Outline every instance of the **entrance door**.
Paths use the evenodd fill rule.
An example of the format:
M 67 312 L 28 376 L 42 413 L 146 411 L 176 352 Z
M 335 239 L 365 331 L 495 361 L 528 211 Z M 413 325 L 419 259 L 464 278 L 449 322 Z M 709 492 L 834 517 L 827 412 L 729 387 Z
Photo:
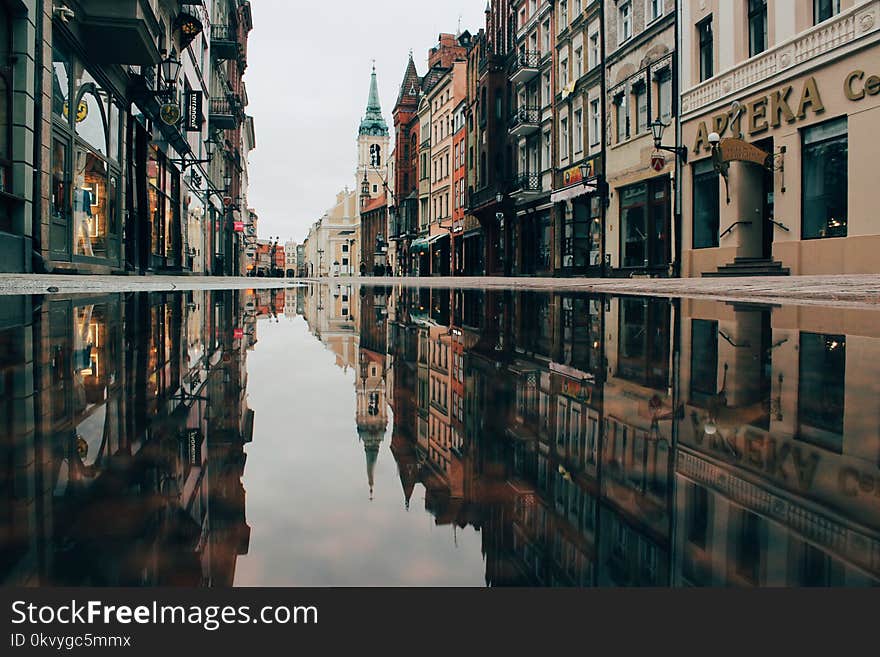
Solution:
M 71 221 L 72 215 L 72 200 L 69 176 L 70 142 L 68 138 L 56 133 L 53 137 L 52 150 L 52 174 L 51 203 L 49 223 L 49 243 L 52 259 L 59 261 L 70 261 L 71 257 L 72 227 Z
M 760 236 L 760 256 L 765 259 L 771 259 L 775 231 L 774 216 L 774 172 L 767 168 L 749 164 L 748 166 L 754 169 L 756 182 L 760 191 L 760 196 L 757 200 L 756 219 L 760 222 L 760 226 L 755 226 Z M 766 139 L 755 143 L 755 146 L 767 153 L 773 153 L 773 139 Z

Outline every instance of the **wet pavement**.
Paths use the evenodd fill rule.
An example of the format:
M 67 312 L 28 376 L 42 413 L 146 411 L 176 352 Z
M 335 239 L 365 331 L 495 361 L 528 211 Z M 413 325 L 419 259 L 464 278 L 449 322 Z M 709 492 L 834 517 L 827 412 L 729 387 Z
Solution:
M 877 586 L 880 574 L 880 308 L 784 304 L 597 294 L 579 289 L 472 289 L 395 285 L 368 287 L 340 280 L 275 289 L 106 292 L 0 296 L 0 581 L 3 585 L 342 586 Z

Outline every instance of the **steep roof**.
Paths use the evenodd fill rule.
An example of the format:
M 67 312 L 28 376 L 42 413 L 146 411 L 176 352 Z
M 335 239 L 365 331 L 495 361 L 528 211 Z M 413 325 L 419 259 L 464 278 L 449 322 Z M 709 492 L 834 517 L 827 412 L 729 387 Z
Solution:
M 407 100 L 411 100 L 417 103 L 421 87 L 421 79 L 417 71 L 413 58 L 412 52 L 410 52 L 408 65 L 402 82 L 400 88 L 397 104 L 398 106 Z
M 365 115 L 361 123 L 359 131 L 359 135 L 364 136 L 389 136 L 389 128 L 382 114 L 381 105 L 379 95 L 375 66 L 373 66 L 369 96 Z

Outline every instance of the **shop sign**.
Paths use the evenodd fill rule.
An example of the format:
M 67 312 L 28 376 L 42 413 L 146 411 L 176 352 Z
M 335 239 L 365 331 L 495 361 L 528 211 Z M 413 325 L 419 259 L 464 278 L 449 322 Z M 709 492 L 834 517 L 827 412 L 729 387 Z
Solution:
M 186 112 L 185 131 L 190 132 L 201 132 L 203 121 L 203 91 L 187 91 L 186 96 Z
M 244 223 L 240 221 L 237 221 L 233 223 L 234 232 L 241 233 L 245 232 L 244 231 Z
M 764 167 L 772 167 L 772 155 L 753 145 L 741 139 L 728 138 L 722 140 L 719 145 L 720 157 L 721 161 L 727 163 L 735 161 L 748 162 Z
M 159 114 L 162 122 L 169 126 L 175 126 L 180 122 L 181 116 L 181 111 L 179 106 L 175 103 L 166 103 L 161 106 Z
M 569 186 L 589 180 L 597 176 L 598 160 L 598 156 L 594 156 L 582 164 L 568 168 L 563 173 L 563 186 Z M 584 177 L 582 167 L 586 167 L 586 178 Z
M 235 328 L 233 332 L 233 339 L 238 340 L 243 339 L 244 335 L 244 330 L 241 328 Z
M 709 121 L 700 121 L 693 149 L 695 153 L 710 152 L 712 147 L 709 141 L 709 134 L 713 132 L 723 136 L 729 131 L 732 136 L 741 140 L 745 133 L 754 136 L 779 127 L 785 124 L 794 124 L 807 119 L 808 111 L 817 116 L 826 111 L 815 77 L 808 77 L 804 81 L 800 94 L 796 96 L 792 85 L 787 85 L 776 90 L 766 96 L 762 96 L 742 104 L 741 109 L 733 112 L 728 111 L 715 115 Z
M 656 172 L 660 172 L 665 167 L 666 163 L 666 159 L 664 153 L 657 151 L 652 154 L 651 161 L 651 166 Z
M 859 101 L 863 99 L 867 96 L 875 96 L 880 94 L 880 76 L 872 75 L 865 78 L 866 74 L 864 71 L 856 70 L 849 74 L 845 80 L 844 91 L 848 100 L 855 101 Z

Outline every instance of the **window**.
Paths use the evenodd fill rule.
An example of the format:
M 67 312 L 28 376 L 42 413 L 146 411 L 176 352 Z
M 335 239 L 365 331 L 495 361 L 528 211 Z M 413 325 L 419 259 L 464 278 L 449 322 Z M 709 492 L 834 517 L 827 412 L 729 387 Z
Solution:
M 347 244 L 343 244 L 342 247 L 342 251 L 343 253 L 347 253 L 349 250 L 349 245 Z
M 649 23 L 656 20 L 662 16 L 663 12 L 663 0 L 647 0 L 647 22 Z
M 817 24 L 826 20 L 827 20 L 840 12 L 840 0 L 814 0 L 814 24 Z
M 802 169 L 803 211 L 802 239 L 846 237 L 848 232 L 848 151 L 847 118 L 842 118 L 803 130 Z
M 552 167 L 552 138 L 551 131 L 544 131 L 543 139 L 544 145 L 544 171 Z
M 575 51 L 575 76 L 578 80 L 583 74 L 583 48 L 577 48 Z
M 619 42 L 624 42 L 631 38 L 633 33 L 632 24 L 632 19 L 631 2 L 628 0 L 621 3 L 618 8 L 618 20 Z
M 693 167 L 693 249 L 714 248 L 719 246 L 719 226 L 720 204 L 719 174 L 715 171 L 714 165 L 710 159 L 695 163 Z
M 549 19 L 542 24 L 541 30 L 543 37 L 543 54 L 546 55 L 550 53 L 551 36 L 550 23 Z
M 635 134 L 641 134 L 647 130 L 648 122 L 648 95 L 646 92 L 646 85 L 641 81 L 633 87 L 633 94 L 635 98 L 636 120 L 636 127 Z
M 574 152 L 577 154 L 583 152 L 583 111 L 579 109 L 574 112 Z
M 710 16 L 697 25 L 698 35 L 699 51 L 700 81 L 704 81 L 710 78 L 714 75 L 714 51 L 712 21 L 712 17 Z
M 590 142 L 592 146 L 597 146 L 600 142 L 601 119 L 600 110 L 600 101 L 597 99 L 593 99 L 590 104 L 591 121 L 590 138 Z
M 798 438 L 842 454 L 845 402 L 846 354 L 846 336 L 808 333 L 801 333 L 799 353 Z
M 569 154 L 569 123 L 567 118 L 562 118 L 560 122 L 560 158 L 563 160 L 567 159 Z
M 748 7 L 748 17 L 750 48 L 750 56 L 754 56 L 766 50 L 767 46 L 767 0 L 749 0 Z
M 545 107 L 549 106 L 552 102 L 551 76 L 549 72 L 545 72 L 543 75 L 543 97 L 544 101 L 543 106 Z
M 599 33 L 595 33 L 590 36 L 590 46 L 589 55 L 590 59 L 589 64 L 590 68 L 594 68 L 600 64 Z
M 615 118 L 616 122 L 617 139 L 618 143 L 625 141 L 628 137 L 628 108 L 627 95 L 622 92 L 615 100 L 616 110 L 616 114 Z
M 662 121 L 666 124 L 671 123 L 672 113 L 672 78 L 668 70 L 666 70 L 657 75 L 657 92 L 658 114 Z
M 560 68 L 560 75 L 559 86 L 564 87 L 568 85 L 569 79 L 569 68 L 568 59 L 561 59 Z
M 568 17 L 568 4 L 567 0 L 561 0 L 560 5 L 560 24 L 559 28 L 561 32 L 568 27 L 569 22 Z

